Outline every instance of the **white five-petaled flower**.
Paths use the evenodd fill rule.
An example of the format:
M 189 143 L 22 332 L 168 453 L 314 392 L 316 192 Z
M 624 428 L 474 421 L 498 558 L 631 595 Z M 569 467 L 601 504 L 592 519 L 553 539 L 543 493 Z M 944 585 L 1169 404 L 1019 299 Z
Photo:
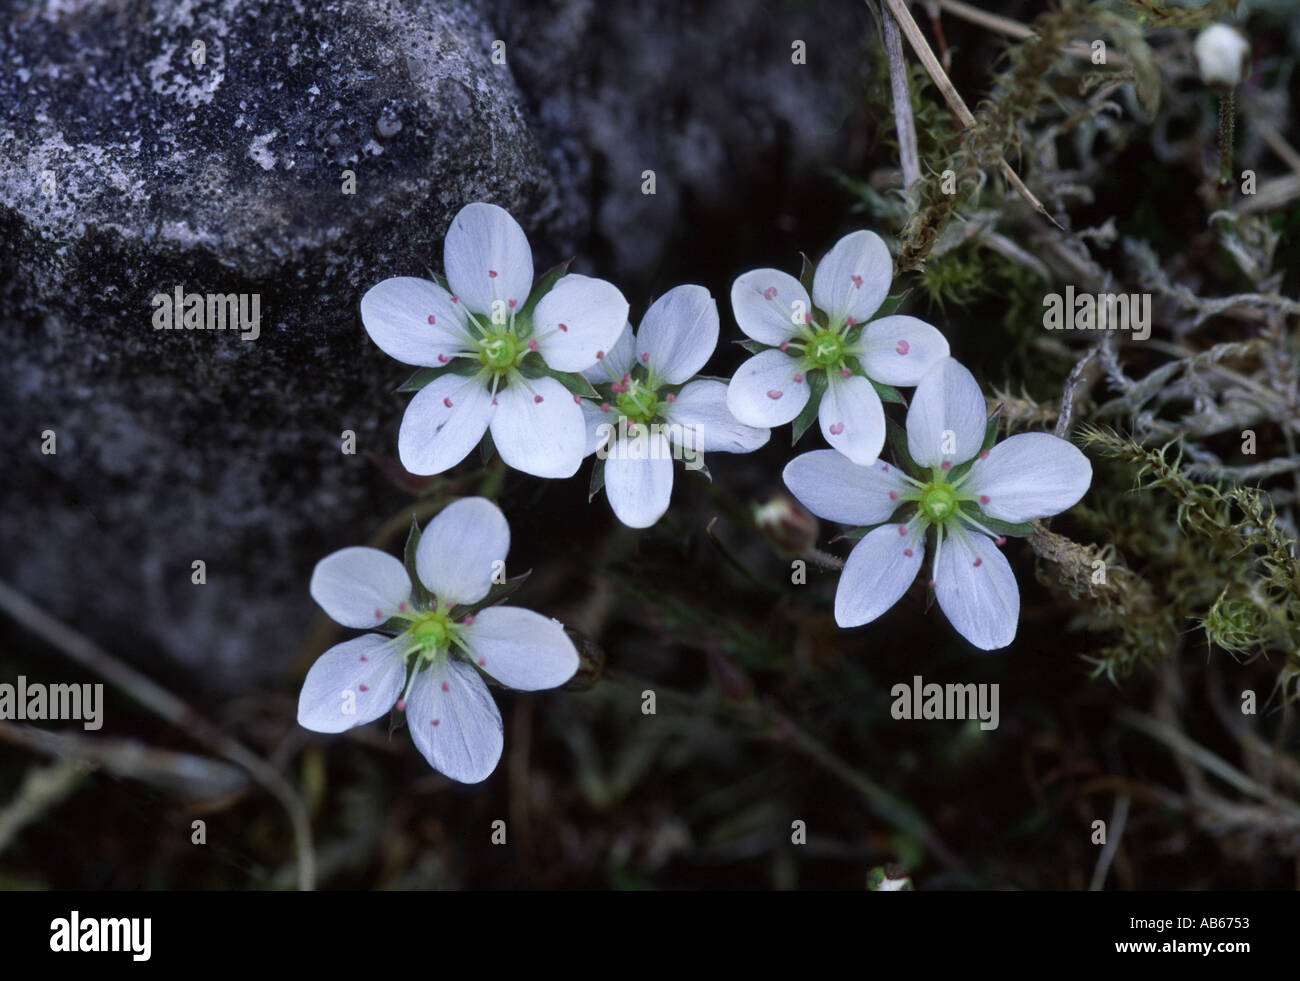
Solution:
M 644 528 L 656 523 L 669 506 L 673 482 L 673 458 L 683 459 L 689 469 L 701 469 L 704 452 L 746 453 L 763 446 L 770 436 L 769 430 L 739 423 L 728 409 L 726 384 L 709 378 L 691 381 L 713 354 L 720 331 L 716 304 L 706 288 L 686 284 L 669 290 L 649 307 L 635 336 L 629 323 L 615 345 L 583 375 L 609 395 L 599 406 L 583 402 L 588 428 L 588 450 L 604 459 L 604 487 L 615 515 L 628 527 Z
M 936 328 L 912 316 L 892 315 L 867 323 L 888 295 L 893 265 L 889 250 L 878 236 L 864 229 L 841 238 L 815 268 L 811 301 L 799 279 L 774 269 L 758 269 L 738 277 L 730 291 L 734 315 L 742 331 L 756 342 L 774 346 L 746 360 L 728 386 L 728 404 L 737 419 L 750 425 L 774 427 L 794 420 L 809 402 L 818 373 L 824 372 L 826 385 L 818 409 L 819 426 L 828 443 L 856 463 L 866 465 L 878 458 L 886 432 L 882 401 L 869 379 L 888 385 L 916 386 L 930 366 L 950 353 L 947 341 Z
M 987 527 L 989 521 L 1019 523 L 1060 513 L 1075 504 L 1089 488 L 1092 470 L 1088 459 L 1071 443 L 1046 433 L 1020 433 L 982 451 L 986 430 L 985 401 L 971 372 L 950 357 L 935 364 L 918 385 L 906 418 L 907 448 L 915 464 L 929 472 L 928 479 L 911 476 L 884 461 L 862 467 L 829 450 L 806 453 L 790 461 L 783 474 L 787 487 L 811 511 L 822 518 L 855 526 L 880 525 L 860 539 L 845 562 L 835 597 L 835 619 L 844 628 L 876 620 L 902 596 L 921 570 L 927 530 L 934 528 L 932 580 L 938 603 L 956 630 L 977 647 L 988 651 L 1009 645 L 1016 635 L 1020 595 L 1010 564 L 998 548 L 1006 539 Z
M 628 305 L 620 291 L 607 281 L 574 274 L 564 276 L 530 308 L 529 296 L 534 287 L 532 254 L 523 230 L 504 209 L 487 203 L 471 203 L 460 210 L 452 222 L 444 243 L 444 268 L 451 293 L 432 281 L 411 277 L 389 278 L 370 289 L 361 300 L 361 316 L 368 335 L 391 357 L 411 365 L 448 368 L 418 392 L 407 407 L 399 432 L 399 458 L 409 472 L 424 475 L 439 474 L 461 461 L 488 431 L 507 466 L 544 478 L 572 477 L 585 455 L 585 428 L 577 397 L 547 372 L 580 372 L 596 362 L 598 353 L 612 347 L 627 319 Z
M 401 560 L 374 548 L 345 548 L 318 562 L 310 583 L 311 594 L 333 620 L 347 627 L 392 629 L 396 634 L 367 633 L 332 647 L 315 662 L 304 680 L 298 707 L 298 724 L 318 732 L 335 733 L 376 720 L 395 706 L 405 714 L 413 741 L 432 767 L 456 781 L 475 784 L 491 774 L 500 758 L 503 742 L 501 716 L 478 670 L 484 671 L 511 689 L 530 691 L 561 686 L 573 676 L 579 665 L 577 652 L 559 622 L 521 608 L 497 605 L 470 615 L 464 612 L 487 596 L 509 549 L 509 528 L 499 508 L 484 497 L 453 501 L 428 524 L 415 550 L 416 573 L 432 600 L 421 604 Z

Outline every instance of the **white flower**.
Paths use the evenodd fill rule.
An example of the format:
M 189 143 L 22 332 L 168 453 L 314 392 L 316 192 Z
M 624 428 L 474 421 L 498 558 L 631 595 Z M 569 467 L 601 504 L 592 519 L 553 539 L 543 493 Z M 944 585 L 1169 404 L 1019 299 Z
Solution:
M 1246 76 L 1250 49 L 1249 43 L 1235 28 L 1222 24 L 1214 24 L 1203 29 L 1197 37 L 1193 48 L 1202 80 L 1206 85 L 1233 88 L 1240 84 Z
M 804 454 L 789 462 L 783 475 L 787 487 L 811 511 L 822 518 L 855 526 L 880 525 L 860 539 L 845 563 L 836 593 L 834 617 L 842 628 L 865 624 L 879 617 L 903 595 L 922 567 L 927 529 L 934 528 L 932 580 L 938 603 L 954 627 L 975 646 L 988 651 L 1009 645 L 1017 633 L 1019 590 L 1009 563 L 999 550 L 1006 538 L 988 525 L 1023 522 L 1060 513 L 1079 501 L 1091 483 L 1089 460 L 1072 444 L 1046 433 L 1016 434 L 984 451 L 986 405 L 974 377 L 952 357 L 936 363 L 917 388 L 906 419 L 907 448 L 913 462 L 930 473 L 920 480 L 882 461 L 864 468 L 827 449 Z
M 523 230 L 507 212 L 495 205 L 472 202 L 454 217 L 444 244 L 444 265 L 450 293 L 434 282 L 412 277 L 389 278 L 370 289 L 361 300 L 361 316 L 368 335 L 387 354 L 410 365 L 447 368 L 418 392 L 408 406 L 399 430 L 399 458 L 409 472 L 424 475 L 439 474 L 461 461 L 489 430 L 503 461 L 511 467 L 540 477 L 563 478 L 575 474 L 584 455 L 585 429 L 577 397 L 552 374 L 580 371 L 595 363 L 598 353 L 612 346 L 627 318 L 628 304 L 618 289 L 606 281 L 573 274 L 563 276 L 539 299 L 530 295 L 534 288 L 532 255 Z
M 400 560 L 374 548 L 352 547 L 336 552 L 317 563 L 310 583 L 310 593 L 332 619 L 346 627 L 392 629 L 396 634 L 367 633 L 330 648 L 311 667 L 303 684 L 298 707 L 298 724 L 317 732 L 335 733 L 376 720 L 394 707 L 404 712 L 414 742 L 433 768 L 457 781 L 475 784 L 493 773 L 503 745 L 501 716 L 478 670 L 515 689 L 529 691 L 561 686 L 573 676 L 579 665 L 577 651 L 558 622 L 522 608 L 498 605 L 470 613 L 489 594 L 495 575 L 503 571 L 510 530 L 498 506 L 483 497 L 453 501 L 428 524 L 415 549 L 415 566 L 421 585 L 432 597 L 425 603 Z
M 950 353 L 947 341 L 936 328 L 911 316 L 891 315 L 866 323 L 887 297 L 892 275 L 892 258 L 883 241 L 871 231 L 859 231 L 843 237 L 815 268 L 811 301 L 798 279 L 775 269 L 762 269 L 742 274 L 733 285 L 730 300 L 740 329 L 755 341 L 774 346 L 745 361 L 730 382 L 727 395 L 728 406 L 739 421 L 752 425 L 773 427 L 795 420 L 814 395 L 819 396 L 818 417 L 821 430 L 828 443 L 857 463 L 868 465 L 877 458 L 885 440 L 885 420 L 881 399 L 870 380 L 889 385 L 916 385 L 930 366 Z
M 583 374 L 594 385 L 605 386 L 609 398 L 598 406 L 583 402 L 588 428 L 588 452 L 596 452 L 604 461 L 604 487 L 614 513 L 627 527 L 651 527 L 667 510 L 671 497 L 674 458 L 683 459 L 689 469 L 702 469 L 704 452 L 748 453 L 762 446 L 769 438 L 769 430 L 739 423 L 728 409 L 725 382 L 709 379 L 692 380 L 714 352 L 719 334 L 719 319 L 715 302 L 705 287 L 683 284 L 670 290 L 650 305 L 635 335 L 627 323 L 617 343 Z

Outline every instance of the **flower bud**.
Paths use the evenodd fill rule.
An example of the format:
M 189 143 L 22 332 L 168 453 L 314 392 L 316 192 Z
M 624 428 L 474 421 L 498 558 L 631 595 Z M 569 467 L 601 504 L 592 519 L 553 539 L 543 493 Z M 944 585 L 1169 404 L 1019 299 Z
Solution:
M 1249 74 L 1250 45 L 1243 35 L 1234 28 L 1223 24 L 1214 24 L 1201 31 L 1195 42 L 1194 53 L 1201 77 L 1205 84 L 1213 87 L 1236 88 Z
M 754 508 L 754 518 L 759 531 L 779 554 L 785 557 L 796 557 L 804 555 L 815 546 L 819 532 L 818 520 L 791 498 L 779 493 L 772 496 L 765 504 Z

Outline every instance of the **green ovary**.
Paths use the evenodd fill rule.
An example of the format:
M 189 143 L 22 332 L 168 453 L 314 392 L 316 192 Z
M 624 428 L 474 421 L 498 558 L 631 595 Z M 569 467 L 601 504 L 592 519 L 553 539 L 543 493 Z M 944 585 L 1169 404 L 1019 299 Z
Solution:
M 922 491 L 919 506 L 923 515 L 933 524 L 941 524 L 956 512 L 957 502 L 957 495 L 949 485 L 942 483 L 936 482 L 927 485 Z
M 457 636 L 458 628 L 445 613 L 434 611 L 424 611 L 407 629 L 406 633 L 422 656 L 429 657 L 448 650 Z
M 628 382 L 628 390 L 619 394 L 615 403 L 619 413 L 633 422 L 648 423 L 654 419 L 660 403 L 657 393 L 640 381 L 633 380 Z
M 479 360 L 488 368 L 498 373 L 505 373 L 516 366 L 525 347 L 513 333 L 504 332 L 490 335 L 479 342 Z
M 845 349 L 844 339 L 835 332 L 827 329 L 821 329 L 814 332 L 806 344 L 806 356 L 819 367 L 826 368 L 834 367 L 843 360 Z

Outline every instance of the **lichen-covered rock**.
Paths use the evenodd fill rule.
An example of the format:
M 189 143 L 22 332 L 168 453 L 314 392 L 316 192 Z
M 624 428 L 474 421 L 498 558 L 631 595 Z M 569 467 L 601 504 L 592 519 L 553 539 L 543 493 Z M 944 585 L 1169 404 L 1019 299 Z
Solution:
M 543 241 L 566 237 L 546 167 L 524 120 L 511 75 L 491 60 L 492 33 L 468 3 L 327 2 L 285 3 L 275 0 L 71 3 L 19 3 L 0 49 L 0 233 L 3 238 L 3 400 L 0 574 L 80 627 L 138 657 L 158 648 L 214 677 L 283 667 L 311 612 L 305 577 L 321 548 L 355 543 L 383 517 L 368 500 L 365 457 L 341 453 L 341 431 L 355 430 L 359 447 L 390 453 L 401 403 L 390 394 L 404 373 L 364 338 L 355 310 L 363 289 L 386 275 L 418 274 L 440 265 L 441 236 L 454 212 L 468 200 L 493 199 L 514 212 Z M 152 296 L 182 292 L 259 295 L 261 320 L 256 340 L 232 331 L 154 330 Z M 206 585 L 191 583 L 194 560 L 206 562 Z M 56 433 L 55 454 L 41 454 L 41 432 Z M 355 194 L 344 194 L 347 170 L 355 179 Z

